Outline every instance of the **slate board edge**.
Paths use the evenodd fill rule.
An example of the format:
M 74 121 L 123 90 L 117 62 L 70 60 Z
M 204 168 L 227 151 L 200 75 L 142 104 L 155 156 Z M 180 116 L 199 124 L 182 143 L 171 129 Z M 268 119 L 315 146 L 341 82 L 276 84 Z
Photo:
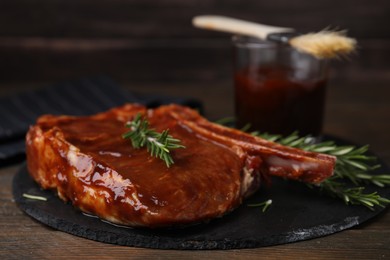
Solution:
M 279 234 L 274 237 L 267 237 L 266 241 L 255 237 L 234 241 L 229 239 L 200 241 L 192 240 L 183 241 L 182 239 L 172 239 L 171 237 L 169 242 L 157 236 L 144 236 L 136 234 L 129 234 L 125 237 L 120 236 L 114 232 L 103 230 L 94 230 L 58 217 L 46 212 L 40 211 L 28 204 L 18 188 L 20 175 L 27 170 L 24 163 L 18 173 L 14 176 L 13 183 L 13 194 L 16 203 L 22 211 L 39 222 L 58 230 L 77 236 L 96 241 L 118 245 L 158 249 L 204 250 L 217 249 L 237 249 L 263 247 L 290 243 L 317 238 L 333 234 L 355 226 L 359 225 L 383 212 L 386 208 L 378 209 L 367 217 L 360 219 L 357 218 L 352 221 L 344 219 L 337 223 L 312 230 L 299 229 L 284 233 Z M 283 242 L 281 242 L 279 237 L 284 237 Z M 54 198 L 63 203 L 58 197 Z M 81 218 L 85 216 L 80 212 Z

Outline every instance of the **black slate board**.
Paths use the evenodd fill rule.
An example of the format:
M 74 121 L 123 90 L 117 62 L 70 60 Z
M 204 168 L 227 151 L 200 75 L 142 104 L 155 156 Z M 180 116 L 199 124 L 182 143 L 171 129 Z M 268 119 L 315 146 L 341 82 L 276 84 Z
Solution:
M 250 248 L 289 243 L 329 235 L 360 224 L 372 218 L 382 212 L 383 208 L 372 211 L 362 206 L 346 206 L 342 201 L 322 195 L 301 183 L 274 178 L 271 187 L 265 187 L 246 201 L 237 209 L 225 216 L 206 223 L 183 228 L 169 229 L 137 229 L 121 227 L 104 222 L 97 218 L 87 216 L 59 199 L 53 192 L 41 190 L 28 174 L 26 165 L 23 165 L 13 179 L 13 192 L 14 198 L 19 207 L 28 215 L 42 223 L 59 230 L 81 237 L 102 242 L 130 246 L 166 249 L 219 249 Z M 246 204 L 260 202 L 271 198 L 274 204 L 264 213 L 258 208 L 248 207 Z M 369 192 L 376 191 L 384 197 L 390 198 L 390 188 L 381 188 L 369 186 L 365 190 Z M 47 201 L 30 200 L 21 195 L 25 193 L 47 197 Z M 390 169 L 381 162 L 382 167 L 377 173 L 389 173 Z

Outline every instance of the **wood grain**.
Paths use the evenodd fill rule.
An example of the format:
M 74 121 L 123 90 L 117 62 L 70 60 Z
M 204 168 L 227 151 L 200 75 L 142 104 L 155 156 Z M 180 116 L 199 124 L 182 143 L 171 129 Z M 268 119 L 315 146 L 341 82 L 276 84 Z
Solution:
M 35 1 L 21 0 L 2 0 L 0 6 L 0 29 L 1 35 L 16 36 L 14 37 L 27 36 L 90 38 L 108 37 L 119 38 L 136 38 L 199 37 L 220 37 L 224 35 L 193 29 L 190 22 L 193 16 L 207 13 L 228 15 L 257 22 L 282 26 L 288 26 L 305 31 L 317 30 L 330 26 L 336 26 L 349 29 L 352 35 L 361 38 L 390 38 L 390 30 L 384 30 L 390 19 L 388 13 L 389 3 L 385 0 L 378 0 L 373 3 L 363 0 L 326 0 L 310 1 L 306 0 L 290 1 L 283 0 L 265 1 L 248 0 L 244 2 L 236 0 L 214 1 L 210 0 L 190 1 L 168 0 L 156 1 L 130 0 L 102 0 L 88 1 L 40 0 Z
M 0 3 L 0 82 L 60 80 L 88 75 L 106 74 L 124 81 L 150 81 L 151 75 L 157 80 L 175 81 L 220 79 L 230 74 L 231 64 L 231 52 L 230 35 L 193 28 L 190 21 L 194 15 L 209 13 L 228 15 L 239 18 L 276 25 L 293 27 L 304 32 L 320 30 L 330 25 L 348 30 L 350 35 L 358 39 L 360 62 L 353 58 L 354 66 L 370 69 L 379 67 L 389 69 L 390 51 L 390 31 L 387 26 L 390 22 L 390 1 L 378 0 L 373 4 L 364 0 L 352 1 L 321 0 L 312 2 L 308 0 L 290 1 L 283 0 L 267 1 L 258 1 L 252 0 L 243 2 L 235 0 L 219 1 L 204 0 L 194 1 L 162 0 L 163 1 L 123 0 L 110 1 L 106 0 L 87 1 L 39 0 L 35 1 L 19 0 L 5 0 Z M 337 65 L 337 69 L 345 69 L 344 65 Z

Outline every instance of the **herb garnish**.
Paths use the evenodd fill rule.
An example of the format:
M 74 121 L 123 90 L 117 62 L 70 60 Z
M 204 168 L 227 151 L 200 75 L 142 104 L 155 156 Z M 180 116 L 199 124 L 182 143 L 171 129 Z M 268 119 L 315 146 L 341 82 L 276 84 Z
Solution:
M 365 193 L 365 184 L 373 184 L 381 188 L 390 184 L 390 174 L 372 174 L 372 171 L 380 167 L 376 162 L 377 158 L 366 154 L 368 150 L 368 145 L 360 147 L 352 146 L 337 146 L 334 141 L 315 142 L 315 138 L 311 136 L 300 136 L 295 132 L 286 137 L 265 133 L 256 132 L 251 132 L 252 135 L 287 146 L 298 148 L 309 151 L 332 155 L 337 157 L 334 175 L 330 177 L 321 183 L 316 185 L 312 184 L 306 184 L 311 188 L 318 188 L 331 196 L 341 199 L 348 205 L 362 205 L 372 210 L 377 206 L 384 207 L 390 203 L 389 199 L 382 197 L 376 192 L 370 193 Z M 217 121 L 216 123 L 228 126 L 234 125 L 235 118 L 229 117 Z M 251 127 L 249 123 L 239 130 L 246 131 Z M 344 180 L 350 180 L 350 184 Z M 259 206 L 265 205 L 260 203 Z
M 149 123 L 146 119 L 142 119 L 140 113 L 138 113 L 133 120 L 126 123 L 126 127 L 130 128 L 130 130 L 121 136 L 125 139 L 130 139 L 133 147 L 137 149 L 141 148 L 146 146 L 148 152 L 153 156 L 159 158 L 165 162 L 168 169 L 174 162 L 170 154 L 170 150 L 175 149 L 181 148 L 185 148 L 185 146 L 181 145 L 179 140 L 174 138 L 169 134 L 169 130 L 165 130 L 161 133 L 157 132 L 153 129 L 149 129 Z
M 47 201 L 47 198 L 42 196 L 33 195 L 25 193 L 23 193 L 22 196 L 23 197 L 30 199 L 35 200 Z
M 272 200 L 270 199 L 265 201 L 264 202 L 252 204 L 248 204 L 249 207 L 262 207 L 262 212 L 265 212 L 269 207 L 272 203 Z
M 330 177 L 318 185 L 308 184 L 311 189 L 317 187 L 334 197 L 342 199 L 346 204 L 359 205 L 365 206 L 372 210 L 377 206 L 383 207 L 390 202 L 390 200 L 382 197 L 376 192 L 370 193 L 364 193 L 365 187 L 358 185 L 373 184 L 380 187 L 390 185 L 390 174 L 374 175 L 369 173 L 381 166 L 375 163 L 376 158 L 365 154 L 368 150 L 368 146 L 357 147 L 355 146 L 337 146 L 334 141 L 328 141 L 316 143 L 314 138 L 310 136 L 301 137 L 295 132 L 288 136 L 284 137 L 277 135 L 272 135 L 265 133 L 253 132 L 250 134 L 275 142 L 288 146 L 302 149 L 308 151 L 323 153 L 335 156 L 337 158 L 334 175 Z M 343 180 L 350 180 L 353 186 L 349 185 Z

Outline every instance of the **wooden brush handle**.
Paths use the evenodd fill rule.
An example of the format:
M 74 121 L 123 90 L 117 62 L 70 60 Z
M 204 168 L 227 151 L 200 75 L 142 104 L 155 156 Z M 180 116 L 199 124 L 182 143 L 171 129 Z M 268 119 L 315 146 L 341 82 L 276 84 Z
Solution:
M 211 15 L 195 16 L 192 21 L 194 26 L 200 28 L 218 31 L 228 32 L 230 33 L 243 35 L 256 37 L 262 39 L 266 39 L 267 35 L 273 33 L 286 32 L 290 32 L 294 30 L 292 28 L 288 28 L 272 26 L 255 23 L 237 19 L 221 16 Z

